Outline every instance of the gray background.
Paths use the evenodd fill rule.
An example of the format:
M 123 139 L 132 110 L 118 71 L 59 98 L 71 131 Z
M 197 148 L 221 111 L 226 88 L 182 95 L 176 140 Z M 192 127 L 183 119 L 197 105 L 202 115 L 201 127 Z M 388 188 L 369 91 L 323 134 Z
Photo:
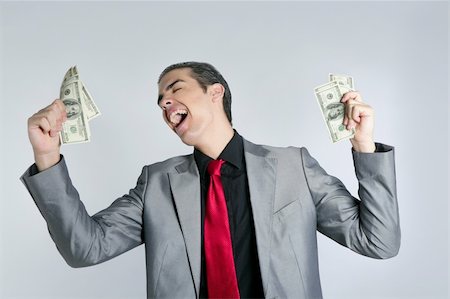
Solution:
M 402 245 L 399 255 L 391 260 L 379 261 L 360 256 L 319 235 L 319 254 L 324 298 L 448 298 L 448 255 L 448 23 L 449 7 L 447 2 L 263 2 L 172 2 L 168 3 L 148 2 L 121 3 L 103 2 L 40 2 L 4 3 L 0 4 L 1 28 L 1 103 L 0 298 L 145 298 L 145 271 L 143 246 L 101 265 L 82 269 L 73 269 L 66 265 L 50 238 L 45 223 L 18 177 L 34 161 L 26 130 L 26 118 L 59 96 L 59 85 L 67 69 L 77 63 L 83 80 L 104 115 L 91 121 L 92 143 L 64 146 L 63 150 L 73 179 L 90 214 L 100 210 L 133 187 L 143 165 L 191 152 L 166 126 L 156 105 L 158 75 L 168 64 L 188 60 L 208 61 L 215 65 L 227 79 L 232 91 L 234 126 L 245 137 L 255 142 L 283 146 L 306 146 L 328 172 L 341 178 L 354 195 L 357 189 L 348 141 L 332 145 L 313 93 L 313 88 L 326 82 L 329 72 L 352 74 L 365 100 L 376 110 L 376 140 L 396 146 L 398 189 L 402 232 Z

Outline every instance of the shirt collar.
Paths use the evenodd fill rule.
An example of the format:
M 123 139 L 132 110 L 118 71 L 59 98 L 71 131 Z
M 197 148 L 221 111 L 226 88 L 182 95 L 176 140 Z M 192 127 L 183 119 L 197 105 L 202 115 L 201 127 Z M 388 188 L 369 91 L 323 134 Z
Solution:
M 234 129 L 234 134 L 232 138 L 221 153 L 218 158 L 224 160 L 240 170 L 243 166 L 244 161 L 243 138 Z M 199 149 L 194 149 L 194 157 L 200 173 L 204 174 L 209 163 L 213 159 L 203 153 Z

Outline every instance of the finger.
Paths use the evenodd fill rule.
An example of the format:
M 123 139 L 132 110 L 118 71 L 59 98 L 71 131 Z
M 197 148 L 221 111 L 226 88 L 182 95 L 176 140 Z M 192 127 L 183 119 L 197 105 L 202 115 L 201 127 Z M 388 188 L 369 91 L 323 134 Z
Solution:
M 354 100 L 359 101 L 357 102 L 362 102 L 362 97 L 360 93 L 356 91 L 350 91 L 346 93 L 342 96 L 341 102 L 344 103 L 351 99 Z
M 348 112 L 348 109 L 352 108 L 349 106 L 351 105 L 344 104 L 344 115 L 343 122 L 344 126 L 347 126 L 349 121 L 349 117 L 347 116 Z
M 56 123 L 57 126 L 61 125 L 63 123 L 67 120 L 67 114 L 66 107 L 62 101 L 58 99 L 56 99 L 52 104 L 50 108 L 53 111 L 57 114 Z
M 350 119 L 348 116 L 349 114 L 349 110 L 351 109 L 351 105 L 349 105 L 346 103 L 344 103 L 344 121 L 342 122 L 346 128 L 348 125 L 348 123 Z
M 351 130 L 356 127 L 356 124 L 354 120 L 353 119 L 349 119 L 347 126 L 346 125 L 347 130 Z
M 66 121 L 67 117 L 67 112 L 66 114 L 65 106 L 61 100 L 57 99 L 54 102 L 39 112 L 49 113 L 54 115 L 51 118 L 52 120 L 55 119 L 57 125 Z
M 50 137 L 54 137 L 58 135 L 61 130 L 57 128 L 55 129 L 50 130 L 50 134 L 49 132 Z
M 360 123 L 361 119 L 361 109 L 362 107 L 358 105 L 355 105 L 352 110 L 352 120 L 357 123 Z
M 63 126 L 62 123 L 57 123 L 56 127 L 52 128 L 50 131 L 50 135 L 51 137 L 55 137 L 57 135 L 63 130 Z
M 48 116 L 46 115 L 51 114 L 58 115 L 58 117 L 61 113 L 59 109 L 57 104 L 54 101 L 53 103 L 49 105 L 38 111 L 35 115 L 39 115 Z
M 61 100 L 58 100 L 58 99 L 54 101 L 50 107 L 53 112 L 57 114 L 57 120 L 62 122 L 66 114 L 65 107 Z
M 55 103 L 58 107 L 61 112 L 63 119 L 63 121 L 67 120 L 67 115 L 66 108 L 62 100 L 58 99 L 54 101 L 56 102 Z
M 62 129 L 62 124 L 65 120 L 67 118 L 64 105 L 61 100 L 55 100 L 53 103 L 42 109 L 29 118 L 28 122 L 29 128 L 31 130 L 39 128 L 44 134 L 48 134 L 52 137 L 56 136 Z
M 350 130 L 356 126 L 356 124 L 353 119 L 352 117 L 353 113 L 353 110 L 355 105 L 346 105 L 345 116 L 347 119 L 346 127 L 348 131 L 349 130 Z
M 349 99 L 343 104 L 346 105 L 362 105 L 365 104 L 360 101 L 354 100 L 356 99 Z
M 349 121 L 351 118 L 351 112 L 353 108 L 354 105 L 352 104 L 346 104 L 348 103 L 344 104 L 344 108 L 345 108 L 344 112 L 345 118 L 346 116 Z
M 51 126 L 51 129 L 49 133 L 50 137 L 54 137 L 59 134 L 62 128 L 63 116 L 59 108 L 55 104 L 50 112 L 48 116 L 48 119 Z
M 59 109 L 55 104 L 54 106 L 53 104 L 49 106 L 44 113 L 44 114 L 48 121 L 51 127 L 51 129 L 56 129 L 56 127 L 61 123 L 62 117 L 61 119 L 62 114 L 61 114 Z
M 35 121 L 34 119 L 35 126 L 38 126 L 44 134 L 48 134 L 51 138 L 57 136 L 62 129 L 62 122 L 57 119 L 58 115 L 54 112 L 50 106 L 46 110 L 38 113 L 34 116 Z
M 29 120 L 29 124 L 30 128 L 40 128 L 43 133 L 46 134 L 51 130 L 51 128 L 50 124 L 45 116 L 40 114 L 34 114 Z
M 372 107 L 368 105 L 357 105 L 358 107 L 358 117 L 360 122 L 361 120 L 361 118 L 364 117 L 373 117 L 374 115 L 374 111 Z

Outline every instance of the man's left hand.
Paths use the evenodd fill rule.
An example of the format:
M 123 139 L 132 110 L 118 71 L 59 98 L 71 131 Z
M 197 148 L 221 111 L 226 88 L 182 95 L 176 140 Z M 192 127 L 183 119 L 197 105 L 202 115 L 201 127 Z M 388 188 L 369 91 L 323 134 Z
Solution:
M 369 153 L 375 151 L 375 144 L 373 140 L 374 116 L 374 112 L 373 108 L 362 101 L 362 98 L 360 93 L 356 91 L 352 91 L 345 93 L 341 100 L 345 107 L 345 114 L 343 122 L 347 129 L 355 128 L 355 136 L 350 140 L 353 146 L 353 149 L 358 152 L 364 152 Z

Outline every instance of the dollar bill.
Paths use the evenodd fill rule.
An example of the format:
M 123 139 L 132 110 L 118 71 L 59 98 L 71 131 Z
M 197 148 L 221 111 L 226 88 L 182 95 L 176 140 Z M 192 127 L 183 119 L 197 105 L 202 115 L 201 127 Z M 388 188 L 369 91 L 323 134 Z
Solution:
M 101 114 L 98 108 L 94 102 L 92 98 L 92 97 L 83 83 L 81 85 L 82 89 L 82 93 L 83 103 L 86 110 L 85 110 L 88 120 L 90 120 L 100 115 L 102 115 Z
M 67 84 L 69 80 L 74 79 L 75 79 L 74 77 L 76 76 L 75 72 L 74 67 L 71 67 L 66 73 L 63 80 L 62 84 L 61 84 L 62 86 Z M 77 77 L 76 79 L 78 79 Z
M 354 80 L 351 76 L 345 75 L 334 74 L 330 73 L 329 76 L 329 82 L 336 81 L 343 89 L 348 90 L 354 90 Z
M 334 80 L 323 85 L 319 86 L 314 89 L 315 95 L 321 110 L 322 114 L 327 125 L 330 136 L 333 142 L 334 143 L 344 139 L 352 138 L 355 133 L 355 129 L 347 130 L 343 123 L 345 109 L 344 108 L 344 104 L 340 102 L 343 95 L 347 92 L 350 87 L 350 85 L 343 86 L 342 83 L 349 84 L 350 81 L 346 79 L 344 82 L 342 79 L 340 81 Z M 351 80 L 351 84 L 353 85 L 353 80 Z
M 60 134 L 61 141 L 63 144 L 74 143 L 90 142 L 90 131 L 87 118 L 83 109 L 81 83 L 77 80 L 66 80 L 65 84 L 61 85 L 60 98 L 66 107 L 67 119 L 62 126 L 62 130 Z
M 101 114 L 92 97 L 83 83 L 80 79 L 77 67 L 73 65 L 66 73 L 62 82 L 60 92 L 60 98 L 66 107 L 66 111 L 68 119 L 63 125 L 63 129 L 60 135 L 61 141 L 63 144 L 74 143 L 89 142 L 91 134 L 88 121 L 100 115 Z
M 72 67 L 67 71 L 63 81 L 62 85 L 69 83 L 73 81 L 79 81 L 82 91 L 81 89 L 82 102 L 84 106 L 87 119 L 90 120 L 100 115 L 101 115 L 101 113 L 99 109 L 93 100 L 93 99 L 83 82 L 79 79 L 79 76 L 77 66 L 73 66 L 75 67 Z

